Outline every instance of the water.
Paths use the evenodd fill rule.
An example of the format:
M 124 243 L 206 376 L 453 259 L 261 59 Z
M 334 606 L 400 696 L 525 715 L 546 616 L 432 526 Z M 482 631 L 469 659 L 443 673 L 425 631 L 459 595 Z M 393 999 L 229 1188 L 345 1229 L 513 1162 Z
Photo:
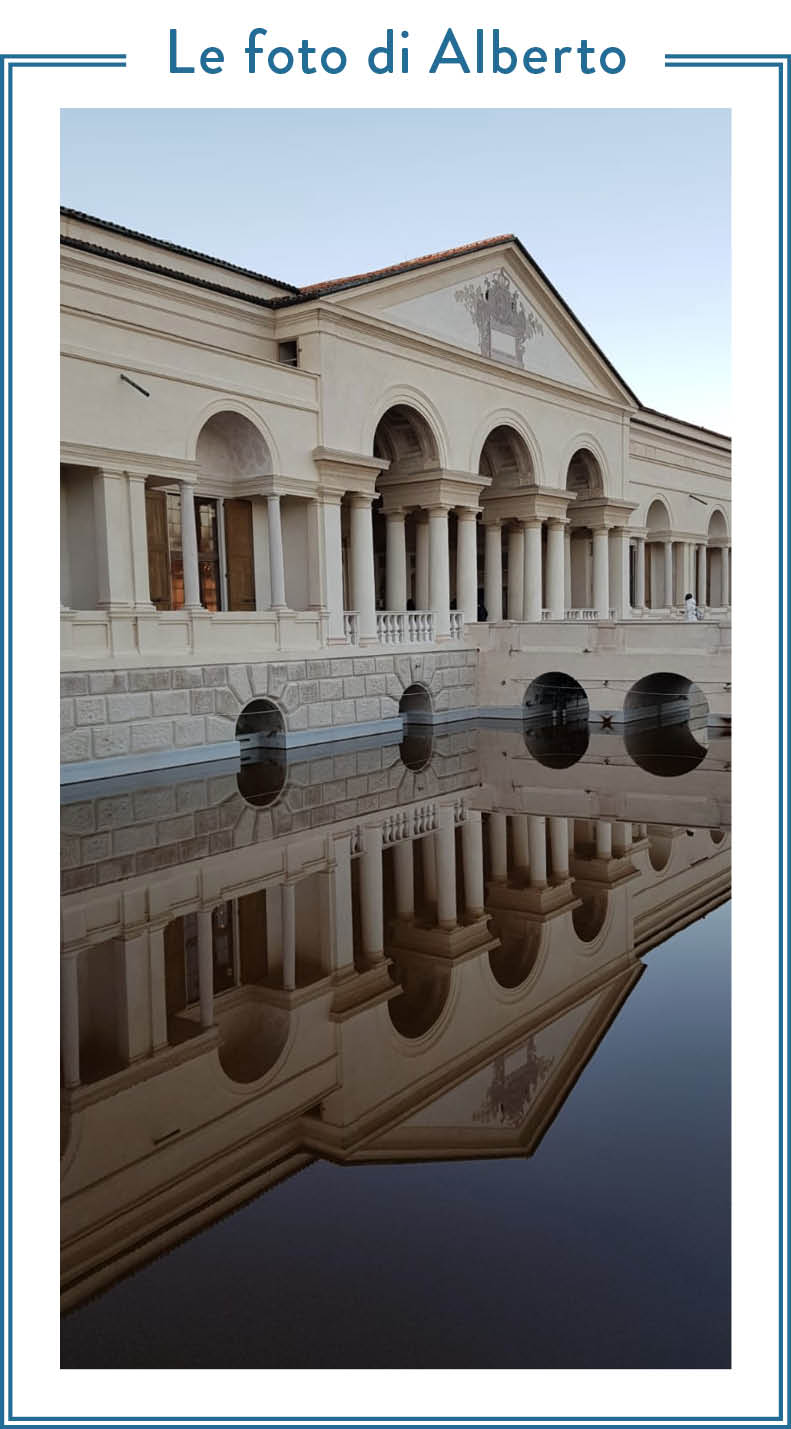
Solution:
M 213 928 L 215 1030 L 201 1031 L 188 976 L 195 943 L 185 936 L 185 984 L 168 981 L 168 1047 L 123 1065 L 135 1018 L 91 1060 L 98 996 L 81 1013 L 82 1086 L 67 1096 L 64 1202 L 65 1304 L 61 1343 L 63 1367 L 379 1367 L 716 1368 L 730 1364 L 730 977 L 727 741 L 712 740 L 698 764 L 665 777 L 634 765 L 619 739 L 596 735 L 571 765 L 553 741 L 545 764 L 519 733 L 479 729 L 442 736 L 422 760 L 391 751 L 379 761 L 401 779 L 424 780 L 423 796 L 385 805 L 384 816 L 404 835 L 408 810 L 456 801 L 456 832 L 411 834 L 414 916 L 398 917 L 404 874 L 395 843 L 382 854 L 382 919 L 392 971 L 364 956 L 365 848 L 353 854 L 349 872 L 355 961 L 340 974 L 321 927 L 344 928 L 327 888 L 342 889 L 342 874 L 296 870 L 300 851 L 319 865 L 327 836 L 340 840 L 356 814 L 286 836 L 297 890 L 295 990 L 286 991 L 272 911 L 241 903 Z M 197 871 L 227 893 L 217 870 L 235 868 L 248 890 L 278 840 L 164 866 L 147 880 L 147 896 L 159 908 Z M 442 893 L 443 839 L 452 852 L 455 927 L 437 926 Z M 473 808 L 483 809 L 480 840 L 485 910 L 475 909 L 474 835 L 464 832 Z M 268 918 L 266 955 L 248 982 L 239 977 L 252 934 Z M 114 884 L 66 893 L 63 905 L 108 909 Z M 270 769 L 254 797 L 284 807 Z M 105 978 L 106 943 L 81 976 Z M 563 877 L 563 824 L 570 844 L 569 877 Z

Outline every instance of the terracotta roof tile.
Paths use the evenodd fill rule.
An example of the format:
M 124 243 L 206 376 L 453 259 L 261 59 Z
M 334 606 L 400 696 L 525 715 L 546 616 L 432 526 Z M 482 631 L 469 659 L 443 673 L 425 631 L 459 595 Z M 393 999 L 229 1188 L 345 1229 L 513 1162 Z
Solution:
M 442 261 L 458 256 L 485 249 L 515 240 L 515 234 L 503 234 L 457 247 L 435 252 L 385 267 L 345 277 L 302 286 L 299 291 L 301 295 L 316 294 L 353 286 Z

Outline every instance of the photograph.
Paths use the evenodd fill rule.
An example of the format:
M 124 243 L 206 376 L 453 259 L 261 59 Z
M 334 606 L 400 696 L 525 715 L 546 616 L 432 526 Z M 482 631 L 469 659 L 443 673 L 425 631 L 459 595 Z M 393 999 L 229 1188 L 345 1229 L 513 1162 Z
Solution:
M 60 1014 L 60 1367 L 65 1370 L 729 1370 L 731 1366 L 731 117 L 728 108 L 270 109 L 63 107 L 60 118 Z

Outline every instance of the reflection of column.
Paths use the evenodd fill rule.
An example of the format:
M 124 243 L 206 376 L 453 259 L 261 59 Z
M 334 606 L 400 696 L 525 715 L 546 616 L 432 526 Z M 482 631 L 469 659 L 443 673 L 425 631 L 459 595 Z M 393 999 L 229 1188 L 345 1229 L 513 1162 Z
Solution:
M 370 962 L 381 960 L 384 956 L 382 853 L 382 832 L 380 827 L 368 827 L 363 832 L 362 845 L 363 849 L 360 864 L 361 934 L 362 949 L 365 959 Z
M 151 1018 L 151 1045 L 154 1052 L 168 1045 L 167 1024 L 164 939 L 164 927 L 152 927 L 149 931 L 149 971 Z
M 673 553 L 671 540 L 663 542 L 664 564 L 664 605 L 667 607 L 672 607 L 674 603 L 673 572 Z
M 437 920 L 440 927 L 447 929 L 455 927 L 457 921 L 455 840 L 454 807 L 446 805 L 441 807 L 439 813 L 439 826 L 435 835 L 437 872 Z
M 296 932 L 295 909 L 295 883 L 285 882 L 281 886 L 282 936 L 283 961 L 282 965 L 283 987 L 285 991 L 294 991 L 296 986 Z
M 724 608 L 730 605 L 729 548 L 724 546 L 721 550 L 721 604 Z
M 612 827 L 612 844 L 615 855 L 620 857 L 628 853 L 632 845 L 633 827 L 631 822 L 616 821 Z
M 561 881 L 567 879 L 569 875 L 569 839 L 568 820 L 564 817 L 550 817 L 549 826 L 551 861 L 551 871 L 554 880 Z
M 402 510 L 386 512 L 386 540 L 385 605 L 387 610 L 400 612 L 406 609 L 406 565 L 405 516 Z
M 572 608 L 571 575 L 571 529 L 569 525 L 566 525 L 564 533 L 564 615 L 566 610 Z
M 457 508 L 457 607 L 463 614 L 463 619 L 467 624 L 477 621 L 477 534 L 476 511 L 466 508 Z
M 193 489 L 188 483 L 179 482 L 181 505 L 182 548 L 184 592 L 184 604 L 187 609 L 201 609 L 196 519 Z
M 477 811 L 468 811 L 466 819 L 462 825 L 462 851 L 465 904 L 468 913 L 476 918 L 482 916 L 484 909 L 484 892 L 482 830 L 481 814 Z
M 492 523 L 485 526 L 485 587 L 484 598 L 489 621 L 502 621 L 502 533 L 499 524 Z
M 437 872 L 435 838 L 435 834 L 428 834 L 421 841 L 421 852 L 423 867 L 423 883 L 425 899 L 430 904 L 435 904 L 437 900 Z
M 551 619 L 563 619 L 565 603 L 564 597 L 565 585 L 565 523 L 559 520 L 549 520 L 547 527 L 547 601 Z
M 416 538 L 416 608 L 426 612 L 429 608 L 429 529 L 427 515 L 419 512 L 415 524 Z
M 60 965 L 61 1020 L 61 1047 L 64 1084 L 68 1088 L 77 1087 L 80 1082 L 79 1019 L 78 953 L 61 954 Z
M 696 599 L 698 606 L 705 607 L 707 603 L 707 547 L 703 545 L 698 546 L 697 563 L 697 586 Z
M 319 505 L 318 514 L 322 529 L 324 590 L 323 598 L 327 611 L 327 631 L 329 643 L 345 643 L 344 626 L 343 567 L 341 515 L 341 496 L 325 495 Z
M 603 820 L 597 820 L 595 827 L 595 841 L 596 857 L 602 859 L 609 859 L 612 855 L 612 826 L 610 822 Z
M 490 863 L 492 881 L 505 882 L 507 878 L 507 815 L 498 813 L 491 813 L 488 819 Z
M 524 573 L 524 532 L 521 524 L 514 524 L 509 528 L 508 539 L 508 568 L 507 613 L 509 620 L 521 621 L 523 617 Z
M 546 887 L 547 883 L 546 834 L 546 822 L 543 816 L 529 816 L 528 823 L 530 867 L 530 881 L 532 886 L 540 888 Z
M 267 512 L 271 592 L 271 605 L 273 609 L 282 609 L 286 607 L 284 564 L 281 518 L 280 495 L 270 493 L 267 497 Z
M 450 607 L 448 517 L 448 507 L 438 506 L 430 509 L 429 514 L 429 607 L 434 612 L 436 636 L 439 638 L 448 637 L 450 632 Z
M 151 1016 L 149 942 L 148 931 L 117 939 L 115 945 L 117 980 L 116 984 L 117 996 L 116 1003 L 118 1048 L 125 1063 L 130 1064 L 150 1053 L 152 1042 L 152 1020 Z
M 334 965 L 337 970 L 349 969 L 353 967 L 354 933 L 351 872 L 351 857 L 350 836 L 335 840 L 333 847 L 334 857 L 333 879 L 334 939 Z
M 645 541 L 643 537 L 639 537 L 636 541 L 635 584 L 635 604 L 638 609 L 645 609 Z
M 514 815 L 511 820 L 512 828 L 512 839 L 513 861 L 514 868 L 523 871 L 527 871 L 530 864 L 529 835 L 528 817 L 523 815 Z
M 371 497 L 357 493 L 350 498 L 350 531 L 352 608 L 357 611 L 360 643 L 372 643 L 376 636 L 375 591 Z
M 393 851 L 396 913 L 399 918 L 410 919 L 414 916 L 414 862 L 413 843 L 408 839 L 404 839 L 394 845 Z
M 542 559 L 541 522 L 534 520 L 525 521 L 524 532 L 524 565 L 523 598 L 524 620 L 532 622 L 540 622 L 542 614 Z
M 210 1028 L 214 1022 L 213 950 L 212 910 L 198 909 L 197 916 L 198 967 L 200 1011 L 200 1024 L 202 1028 Z
M 598 528 L 593 530 L 593 606 L 599 619 L 608 619 L 610 606 L 609 583 L 609 533 L 607 528 Z

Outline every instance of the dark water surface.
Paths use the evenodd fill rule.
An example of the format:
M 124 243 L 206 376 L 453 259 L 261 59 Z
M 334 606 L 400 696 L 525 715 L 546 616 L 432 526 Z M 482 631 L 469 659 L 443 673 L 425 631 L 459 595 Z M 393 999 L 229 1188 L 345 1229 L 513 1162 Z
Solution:
M 63 1318 L 63 1367 L 727 1367 L 730 1362 L 730 1025 L 729 906 L 720 906 L 646 954 L 643 972 L 530 1156 L 392 1164 L 334 1165 L 320 1159 Z

